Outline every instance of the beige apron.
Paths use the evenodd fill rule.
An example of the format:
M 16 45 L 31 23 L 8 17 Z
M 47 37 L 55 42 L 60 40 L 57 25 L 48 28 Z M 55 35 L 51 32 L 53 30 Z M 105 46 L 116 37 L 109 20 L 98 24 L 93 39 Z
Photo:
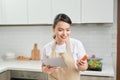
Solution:
M 69 40 L 66 42 L 66 49 L 67 49 L 65 53 L 60 53 L 60 55 L 57 53 L 56 53 L 55 49 L 56 51 L 56 42 L 54 42 L 52 49 L 52 53 L 51 57 L 53 57 L 62 56 L 67 66 L 68 67 L 62 68 L 57 68 L 54 73 L 50 74 L 49 76 L 49 80 L 80 80 L 80 76 L 77 70 L 76 69 L 74 63 L 75 65 L 73 57 L 71 53 L 70 45 Z

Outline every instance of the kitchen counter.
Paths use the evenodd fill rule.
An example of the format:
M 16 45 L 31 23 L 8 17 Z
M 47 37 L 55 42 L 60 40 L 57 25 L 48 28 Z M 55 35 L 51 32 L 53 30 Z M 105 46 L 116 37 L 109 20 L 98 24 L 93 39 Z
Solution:
M 22 70 L 31 71 L 42 72 L 41 65 L 41 61 L 31 61 L 33 60 L 29 61 L 25 61 L 13 60 L 4 60 L 6 61 L 1 61 L 0 64 L 0 72 L 2 72 L 8 70 Z
M 103 56 L 101 62 L 102 60 L 102 71 L 90 71 L 80 72 L 81 75 L 85 75 L 96 76 L 103 76 L 114 77 L 115 75 L 114 74 L 113 61 L 111 57 L 112 56 Z
M 22 70 L 29 71 L 42 72 L 41 65 L 41 61 L 25 61 L 11 60 L 7 60 L 3 61 L 0 61 L 0 72 L 2 72 L 8 70 Z M 88 71 L 80 72 L 81 75 L 86 75 L 101 76 L 105 76 L 114 77 L 114 71 L 112 65 L 108 64 L 103 64 L 103 66 L 102 71 Z
M 102 71 L 88 71 L 80 72 L 81 75 L 90 75 L 93 76 L 91 75 L 96 76 L 105 76 L 114 77 L 114 71 L 112 66 L 110 65 L 106 65 L 104 64 L 102 68 Z

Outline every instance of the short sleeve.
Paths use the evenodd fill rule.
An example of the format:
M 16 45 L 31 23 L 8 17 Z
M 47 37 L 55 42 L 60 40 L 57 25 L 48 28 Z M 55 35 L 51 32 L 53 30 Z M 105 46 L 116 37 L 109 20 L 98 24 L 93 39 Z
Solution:
M 76 61 L 82 58 L 86 53 L 85 49 L 81 41 L 76 39 L 71 39 L 71 46 L 72 52 L 75 62 L 75 66 L 78 71 L 78 68 L 76 64 Z
M 42 59 L 46 58 L 50 56 L 52 51 L 52 42 L 51 42 L 47 44 L 43 47 L 43 53 L 42 51 L 41 59 Z
M 76 47 L 77 51 L 77 59 L 81 59 L 86 53 L 85 49 L 82 43 L 83 42 L 78 41 L 77 48 Z

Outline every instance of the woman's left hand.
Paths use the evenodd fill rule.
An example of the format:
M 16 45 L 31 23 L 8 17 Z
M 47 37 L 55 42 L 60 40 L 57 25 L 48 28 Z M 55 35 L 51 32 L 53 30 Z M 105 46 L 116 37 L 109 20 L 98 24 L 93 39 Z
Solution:
M 79 60 L 77 60 L 77 63 L 76 63 L 78 67 L 78 68 L 80 71 L 84 71 L 87 70 L 88 66 L 88 65 L 87 61 Z
M 45 73 L 50 74 L 54 73 L 54 72 L 56 69 L 56 67 L 49 66 L 43 65 L 42 67 L 42 71 Z

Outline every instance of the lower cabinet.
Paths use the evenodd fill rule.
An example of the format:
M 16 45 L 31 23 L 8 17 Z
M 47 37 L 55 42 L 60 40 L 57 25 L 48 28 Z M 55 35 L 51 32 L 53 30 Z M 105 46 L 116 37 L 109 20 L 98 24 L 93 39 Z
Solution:
M 48 80 L 48 75 L 44 73 L 40 72 L 27 71 L 23 71 L 19 70 L 21 71 L 17 70 L 12 70 L 10 71 L 5 71 L 0 73 L 0 80 Z
M 11 78 L 14 80 L 13 78 L 15 78 L 17 80 L 17 79 L 20 80 L 18 79 L 23 80 L 21 79 L 26 80 L 48 80 L 48 75 L 44 73 L 40 72 L 27 71 L 23 71 L 19 70 L 21 71 L 17 70 L 12 70 L 11 73 Z M 0 78 L 0 80 L 1 80 L 1 79 Z
M 48 75 L 44 73 L 40 72 L 28 71 L 14 70 L 10 70 L 12 71 L 5 71 L 1 73 L 0 74 L 0 80 L 48 80 Z M 100 76 L 93 76 L 85 75 L 81 75 L 81 79 L 79 80 L 114 80 L 114 77 Z
M 5 71 L 1 73 L 0 74 L 0 80 L 10 80 L 10 71 Z
M 80 80 L 114 80 L 114 78 L 112 77 L 100 76 L 92 76 L 82 75 Z

